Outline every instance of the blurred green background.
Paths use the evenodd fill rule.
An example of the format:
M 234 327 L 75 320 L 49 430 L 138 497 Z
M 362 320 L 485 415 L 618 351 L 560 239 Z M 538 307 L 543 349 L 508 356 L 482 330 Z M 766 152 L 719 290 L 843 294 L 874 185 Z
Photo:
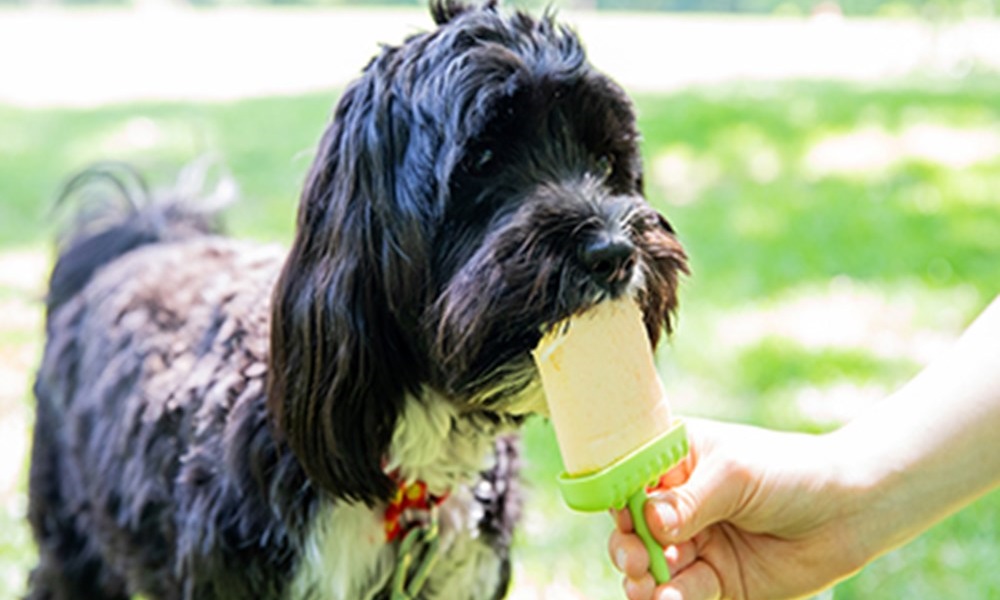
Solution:
M 684 281 L 678 331 L 659 351 L 659 364 L 677 412 L 809 432 L 829 431 L 901 384 L 952 342 L 964 326 L 1000 291 L 1000 75 L 971 64 L 960 71 L 873 81 L 786 80 L 721 82 L 637 95 L 649 199 L 671 219 L 691 257 L 693 275 Z M 241 187 L 242 201 L 226 214 L 230 231 L 239 236 L 286 243 L 290 238 L 298 189 L 337 93 L 331 91 L 218 102 L 142 102 L 70 108 L 0 104 L 0 532 L 0 599 L 18 595 L 35 551 L 23 521 L 26 454 L 32 416 L 30 381 L 41 347 L 41 299 L 52 231 L 47 210 L 66 176 L 96 159 L 125 159 L 141 167 L 156 185 L 167 186 L 184 163 L 210 152 L 222 158 Z M 552 482 L 561 467 L 549 424 L 537 419 L 526 428 L 527 513 L 519 534 L 514 598 L 621 598 L 619 578 L 606 559 L 607 515 L 576 515 L 563 507 Z M 993 493 L 823 596 L 851 599 L 938 598 L 1000 598 L 1000 495 Z M 708 8 L 775 7 L 777 2 L 701 2 Z M 873 12 L 890 2 L 844 2 L 844 9 Z M 915 14 L 933 3 L 895 3 Z M 685 8 L 697 3 L 663 1 L 657 5 Z M 993 2 L 967 3 L 988 14 Z
M 978 15 L 994 15 L 1000 7 L 1000 0 L 728 0 L 520 0 L 508 3 L 537 9 L 552 5 L 564 7 L 607 10 L 733 13 L 790 15 L 811 13 L 819 8 L 824 11 L 833 8 L 849 15 L 905 16 Z M 350 7 L 422 7 L 427 4 L 421 0 L 0 0 L 0 6 L 133 6 L 146 4 L 171 3 L 203 7 L 263 6 Z

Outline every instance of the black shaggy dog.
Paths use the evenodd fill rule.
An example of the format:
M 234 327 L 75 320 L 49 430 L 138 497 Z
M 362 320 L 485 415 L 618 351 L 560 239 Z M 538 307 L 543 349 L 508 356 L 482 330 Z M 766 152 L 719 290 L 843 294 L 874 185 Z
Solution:
M 512 431 L 544 402 L 530 352 L 548 325 L 609 298 L 628 295 L 641 305 L 651 345 L 669 325 L 685 256 L 668 222 L 645 203 L 633 105 L 618 86 L 589 66 L 578 38 L 552 19 L 448 3 L 432 6 L 437 29 L 381 51 L 341 98 L 304 185 L 292 250 L 280 253 L 213 235 L 210 219 L 184 202 L 153 202 L 131 208 L 110 222 L 85 219 L 63 247 L 51 279 L 45 352 L 35 388 L 38 402 L 30 478 L 30 518 L 41 554 L 28 591 L 32 599 L 64 598 L 239 599 L 499 598 L 506 594 L 510 573 L 509 543 L 519 507 Z

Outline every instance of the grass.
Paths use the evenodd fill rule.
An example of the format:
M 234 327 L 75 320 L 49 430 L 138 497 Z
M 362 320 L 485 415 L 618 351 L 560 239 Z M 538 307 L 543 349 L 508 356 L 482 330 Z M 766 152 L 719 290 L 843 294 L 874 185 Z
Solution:
M 994 189 L 998 173 L 997 158 L 957 171 L 925 160 L 909 159 L 877 172 L 817 174 L 803 163 L 812 148 L 824 138 L 874 126 L 894 135 L 926 122 L 963 130 L 980 129 L 996 133 L 997 104 L 986 107 L 999 90 L 993 79 L 949 92 L 939 89 L 867 89 L 819 84 L 760 87 L 734 102 L 732 97 L 693 93 L 643 105 L 648 156 L 669 152 L 686 156 L 712 173 L 695 205 L 670 210 L 691 249 L 698 273 L 713 269 L 701 279 L 713 298 L 729 297 L 742 304 L 746 297 L 761 297 L 809 282 L 822 282 L 841 274 L 882 285 L 914 280 L 933 289 L 966 281 L 986 294 L 995 289 L 995 266 L 990 259 L 1000 249 Z M 942 273 L 933 270 L 937 258 L 950 265 Z
M 44 243 L 46 212 L 68 176 L 95 161 L 109 159 L 129 160 L 151 176 L 154 184 L 167 185 L 182 165 L 204 154 L 221 156 L 246 195 L 239 207 L 227 215 L 232 229 L 240 235 L 272 240 L 290 237 L 299 187 L 331 105 L 331 95 L 318 95 L 301 98 L 275 98 L 247 101 L 232 105 L 157 105 L 125 106 L 89 111 L 40 110 L 26 111 L 0 107 L 0 186 L 0 247 Z
M 979 75 L 959 80 L 860 86 L 816 82 L 742 85 L 638 98 L 649 197 L 672 221 L 691 255 L 693 274 L 684 284 L 679 331 L 659 357 L 666 383 L 681 411 L 776 427 L 812 431 L 827 430 L 912 376 L 934 351 L 941 349 L 1000 289 L 1000 127 L 1000 79 Z M 67 174 L 97 159 L 124 157 L 165 183 L 181 164 L 206 152 L 221 155 L 243 189 L 244 201 L 228 214 L 230 229 L 237 235 L 286 242 L 291 235 L 297 192 L 331 105 L 332 93 L 207 105 L 141 104 L 84 111 L 0 109 L 0 252 L 44 248 L 48 243 L 47 207 Z M 620 598 L 618 578 L 606 559 L 607 516 L 572 514 L 562 506 L 551 481 L 561 466 L 548 424 L 536 420 L 525 431 L 529 501 L 525 525 L 519 534 L 520 578 L 554 597 Z M 1000 572 L 991 567 L 1000 560 L 1000 496 L 993 493 L 833 590 L 835 598 L 990 597 L 1000 595 Z M 21 519 L 24 478 L 0 502 L 0 598 L 16 595 L 33 551 Z M 8 350 L 39 342 L 37 333 L 0 329 L 0 349 Z M 0 406 L 0 424 L 17 412 L 25 425 L 31 418 L 27 394 Z M 34 302 L 31 292 L 0 283 L 0 301 Z

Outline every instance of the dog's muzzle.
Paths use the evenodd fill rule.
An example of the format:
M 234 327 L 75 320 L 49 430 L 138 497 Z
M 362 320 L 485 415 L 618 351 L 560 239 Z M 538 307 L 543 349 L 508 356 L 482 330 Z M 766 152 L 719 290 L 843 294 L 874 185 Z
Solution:
M 581 263 L 589 274 L 594 284 L 609 292 L 616 293 L 631 280 L 637 259 L 637 247 L 626 235 L 601 230 L 589 235 L 579 244 L 577 255 Z

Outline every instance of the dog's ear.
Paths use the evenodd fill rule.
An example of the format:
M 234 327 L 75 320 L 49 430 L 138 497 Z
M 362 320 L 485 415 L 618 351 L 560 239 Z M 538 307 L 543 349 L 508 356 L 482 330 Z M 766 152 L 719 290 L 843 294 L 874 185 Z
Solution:
M 268 404 L 279 430 L 312 480 L 333 496 L 371 504 L 390 495 L 392 482 L 382 469 L 405 395 L 418 392 L 422 366 L 402 322 L 409 317 L 400 311 L 413 306 L 421 285 L 421 231 L 410 213 L 419 209 L 395 199 L 402 194 L 395 173 L 400 161 L 395 145 L 405 145 L 405 125 L 394 118 L 392 93 L 385 89 L 384 67 L 391 62 L 385 54 L 371 63 L 362 79 L 346 91 L 323 138 L 302 193 L 294 242 L 274 292 L 272 312 Z
M 471 9 L 478 8 L 489 10 L 496 10 L 499 4 L 499 0 L 486 0 L 478 4 L 470 5 L 460 0 L 433 0 L 430 4 L 430 10 L 435 23 L 440 26 L 445 24 L 461 14 Z
M 644 275 L 648 284 L 640 295 L 646 326 L 652 345 L 657 345 L 661 332 L 671 333 L 674 325 L 673 321 L 678 305 L 678 288 L 681 275 L 690 275 L 687 255 L 677 236 L 673 227 L 665 217 L 651 209 L 648 214 L 649 223 L 643 234 L 644 242 L 641 246 L 643 255 Z

